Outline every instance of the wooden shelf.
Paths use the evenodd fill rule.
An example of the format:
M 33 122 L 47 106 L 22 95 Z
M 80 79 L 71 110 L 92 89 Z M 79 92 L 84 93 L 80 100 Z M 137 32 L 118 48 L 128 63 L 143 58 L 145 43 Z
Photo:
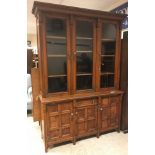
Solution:
M 66 39 L 66 37 L 61 36 L 57 36 L 47 35 L 46 38 L 51 39 Z
M 92 53 L 92 51 L 77 51 L 77 53 Z
M 113 42 L 117 40 L 113 39 L 100 39 L 103 41 L 108 42 Z
M 81 39 L 88 40 L 92 40 L 94 38 L 86 37 L 76 37 L 76 39 Z
M 77 76 L 83 76 L 92 75 L 92 73 L 81 73 L 77 74 Z
M 56 75 L 50 75 L 47 77 L 66 77 L 68 75 L 64 74 L 60 74 Z
M 114 75 L 114 73 L 112 72 L 103 72 L 105 73 L 101 73 L 101 75 Z
M 103 57 L 115 57 L 115 55 L 100 55 Z
M 55 55 L 51 54 L 53 55 L 48 55 L 48 57 L 66 57 L 66 55 Z

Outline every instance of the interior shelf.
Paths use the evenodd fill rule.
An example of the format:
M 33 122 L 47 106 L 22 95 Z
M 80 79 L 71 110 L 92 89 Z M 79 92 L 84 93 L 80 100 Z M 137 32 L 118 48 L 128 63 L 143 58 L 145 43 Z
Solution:
M 55 55 L 52 54 L 48 55 L 48 57 L 66 57 L 66 55 Z
M 101 75 L 114 75 L 114 73 L 112 72 L 102 72 Z
M 47 35 L 46 38 L 51 39 L 66 39 L 66 37 L 61 36 L 57 36 Z
M 94 38 L 86 37 L 76 37 L 76 39 L 81 39 L 92 40 Z
M 79 76 L 83 76 L 88 75 L 92 75 L 92 73 L 80 73 L 76 75 Z
M 115 42 L 117 40 L 113 39 L 101 39 L 102 41 L 109 42 Z
M 64 74 L 60 74 L 56 75 L 50 75 L 47 77 L 66 77 L 68 75 Z
M 92 51 L 77 51 L 77 53 L 92 53 Z
M 115 55 L 100 55 L 103 57 L 115 57 Z

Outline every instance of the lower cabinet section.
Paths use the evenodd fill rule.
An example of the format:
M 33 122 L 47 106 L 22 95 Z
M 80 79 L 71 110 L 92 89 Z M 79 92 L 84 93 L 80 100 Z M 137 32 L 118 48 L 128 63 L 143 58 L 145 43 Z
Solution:
M 45 110 L 45 111 L 42 118 L 43 118 L 44 126 L 44 133 L 45 149 L 46 153 L 49 146 L 50 147 L 54 144 L 61 143 L 67 141 L 72 141 L 74 145 L 76 141 L 79 138 L 88 136 L 93 135 L 97 135 L 95 136 L 99 137 L 101 133 L 114 129 L 118 131 L 120 130 L 120 120 L 121 104 L 122 94 L 118 95 L 112 95 L 93 97 L 91 98 L 73 99 L 70 101 L 53 102 L 46 104 L 44 104 Z

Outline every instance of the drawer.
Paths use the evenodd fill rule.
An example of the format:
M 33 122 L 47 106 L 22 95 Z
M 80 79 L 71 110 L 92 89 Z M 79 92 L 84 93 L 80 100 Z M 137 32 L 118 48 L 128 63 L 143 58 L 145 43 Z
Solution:
M 97 103 L 96 99 L 80 99 L 82 100 L 77 100 L 76 103 L 76 105 L 74 106 L 79 107 L 88 106 L 92 105 L 96 105 Z
M 108 98 L 103 98 L 101 99 L 101 103 L 102 107 L 106 107 L 110 106 L 109 102 L 109 98 L 107 97 Z
M 110 105 L 113 106 L 114 106 L 120 103 L 120 96 L 112 96 L 114 97 L 110 97 Z

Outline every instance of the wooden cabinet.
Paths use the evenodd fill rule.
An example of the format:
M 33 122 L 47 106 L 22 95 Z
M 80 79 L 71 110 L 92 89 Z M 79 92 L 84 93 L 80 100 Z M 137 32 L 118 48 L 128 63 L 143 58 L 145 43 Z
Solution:
M 40 91 L 39 95 L 41 106 L 41 123 L 42 135 L 45 142 L 45 151 L 51 145 L 65 141 L 73 141 L 74 145 L 78 138 L 96 134 L 98 138 L 101 133 L 113 129 L 120 130 L 120 123 L 121 101 L 123 92 L 119 90 L 120 78 L 120 42 L 121 22 L 125 16 L 121 15 L 104 12 L 78 8 L 46 3 L 38 2 L 35 1 L 33 7 L 32 13 L 36 16 L 38 50 L 39 70 L 39 79 Z

